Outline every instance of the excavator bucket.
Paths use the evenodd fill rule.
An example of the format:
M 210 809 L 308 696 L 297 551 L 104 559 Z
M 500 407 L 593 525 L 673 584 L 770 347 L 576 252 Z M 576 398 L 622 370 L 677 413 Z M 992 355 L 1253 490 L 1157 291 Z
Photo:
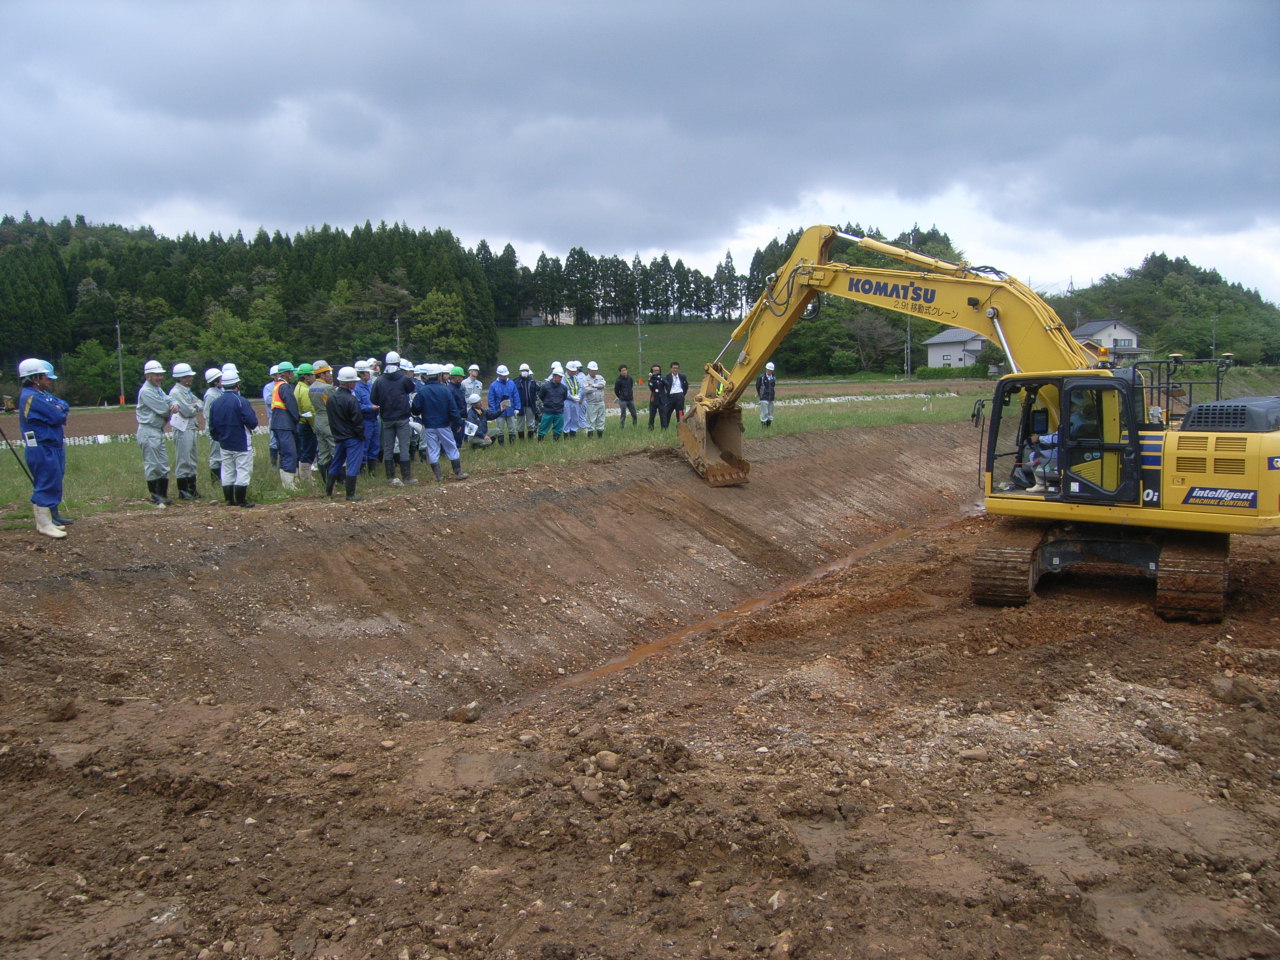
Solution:
M 736 404 L 716 412 L 710 412 L 702 403 L 695 403 L 682 422 L 678 424 L 677 431 L 687 456 L 695 470 L 713 487 L 747 484 L 750 465 L 742 456 L 742 410 Z

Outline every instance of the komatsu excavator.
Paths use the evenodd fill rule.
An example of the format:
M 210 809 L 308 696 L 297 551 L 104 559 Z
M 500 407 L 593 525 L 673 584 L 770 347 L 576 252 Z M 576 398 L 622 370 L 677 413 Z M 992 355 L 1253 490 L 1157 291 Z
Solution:
M 1132 570 L 1156 581 L 1156 612 L 1166 618 L 1216 623 L 1225 613 L 1229 535 L 1280 533 L 1280 397 L 1215 399 L 1175 409 L 1187 363 L 1178 358 L 1121 369 L 1077 342 L 1052 309 L 1028 287 L 1002 271 L 939 259 L 819 225 L 804 232 L 787 263 L 774 275 L 716 360 L 706 365 L 702 386 L 678 431 L 691 465 L 713 486 L 747 483 L 750 465 L 743 457 L 740 397 L 800 317 L 825 293 L 971 330 L 1003 348 L 1010 371 L 997 382 L 981 452 L 984 504 L 989 514 L 1007 518 L 973 557 L 972 598 L 983 605 L 1022 605 L 1029 600 L 1042 574 L 1085 565 L 1096 571 Z M 907 270 L 832 263 L 828 252 L 837 238 L 904 263 Z M 1229 358 L 1212 360 L 1218 389 Z M 1033 476 L 1033 439 L 1039 444 L 1040 468 Z M 731 368 L 721 361 L 735 348 L 737 357 Z

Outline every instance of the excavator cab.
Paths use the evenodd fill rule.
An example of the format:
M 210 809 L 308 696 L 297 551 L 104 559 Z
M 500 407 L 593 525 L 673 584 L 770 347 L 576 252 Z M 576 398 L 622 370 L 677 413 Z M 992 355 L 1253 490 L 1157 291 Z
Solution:
M 986 469 L 990 477 L 989 496 L 1025 496 L 1034 485 L 1030 465 L 1034 453 L 1050 461 L 1048 489 L 1036 493 L 1043 499 L 1085 503 L 1139 504 L 1142 494 L 1142 464 L 1140 434 L 1134 414 L 1142 390 L 1135 391 L 1130 377 L 1108 374 L 1066 373 L 1055 375 L 1012 375 L 1000 381 L 992 409 Z

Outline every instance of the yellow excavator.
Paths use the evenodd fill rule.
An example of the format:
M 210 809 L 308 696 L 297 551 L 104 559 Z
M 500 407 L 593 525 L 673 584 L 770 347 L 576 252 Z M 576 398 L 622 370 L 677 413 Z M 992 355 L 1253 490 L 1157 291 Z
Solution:
M 975 409 L 975 423 L 990 409 L 981 451 L 985 509 L 1007 519 L 974 557 L 971 596 L 982 604 L 1019 605 L 1028 602 L 1042 574 L 1084 567 L 1100 572 L 1135 571 L 1156 581 L 1156 612 L 1166 618 L 1216 623 L 1225 613 L 1229 535 L 1280 533 L 1280 397 L 1220 399 L 1221 380 L 1231 358 L 1184 362 L 1180 357 L 1122 368 L 1078 342 L 1050 307 L 1026 285 L 994 268 L 949 262 L 821 225 L 805 230 L 786 264 L 772 277 L 717 359 L 705 366 L 705 378 L 678 432 L 694 470 L 715 486 L 747 483 L 751 467 L 743 455 L 740 398 L 796 322 L 828 294 L 974 331 L 1003 348 L 1010 372 L 998 380 L 993 398 Z M 831 262 L 829 252 L 837 238 L 905 264 L 904 270 Z M 1196 403 L 1188 385 L 1215 386 L 1213 399 Z M 1214 380 L 1193 380 L 1188 372 L 1196 364 L 1209 366 Z

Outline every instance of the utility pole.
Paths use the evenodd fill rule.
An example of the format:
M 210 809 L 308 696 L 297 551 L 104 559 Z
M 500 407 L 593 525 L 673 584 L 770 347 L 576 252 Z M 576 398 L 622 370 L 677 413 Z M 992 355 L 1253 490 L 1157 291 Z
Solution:
M 911 315 L 907 314 L 907 330 L 905 354 L 905 378 L 910 380 L 912 373 L 912 344 Z
M 400 322 L 397 314 L 393 313 L 392 319 L 396 327 L 396 350 L 398 354 L 401 350 Z
M 1212 335 L 1211 358 L 1216 358 L 1216 331 L 1219 317 L 1215 314 L 1212 318 Z
M 123 367 L 121 334 L 119 318 L 117 318 L 115 325 L 117 340 L 117 347 L 119 378 L 119 404 L 122 408 L 125 403 L 125 397 Z

